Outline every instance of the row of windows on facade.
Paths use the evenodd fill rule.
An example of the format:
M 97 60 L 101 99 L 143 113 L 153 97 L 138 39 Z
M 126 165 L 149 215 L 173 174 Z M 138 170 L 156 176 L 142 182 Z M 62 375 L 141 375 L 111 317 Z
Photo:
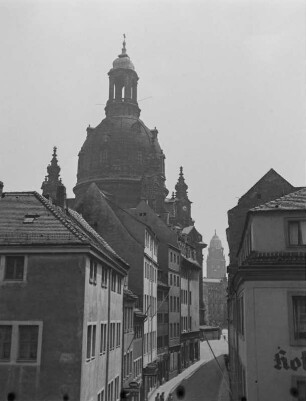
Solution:
M 196 251 L 188 245 L 186 243 L 180 242 L 179 243 L 179 247 L 181 251 L 181 254 L 187 258 L 192 258 L 190 259 L 196 260 Z
M 161 313 L 161 312 L 157 314 L 157 322 L 158 324 L 169 323 L 169 314 L 167 313 Z
M 174 252 L 170 251 L 169 254 L 169 259 L 171 263 L 173 263 L 171 262 L 178 264 L 178 266 L 180 262 L 180 258 L 179 254 L 178 254 Z
M 170 323 L 170 338 L 176 338 L 180 337 L 180 327 L 179 323 Z
M 183 332 L 186 331 L 190 331 L 192 326 L 192 318 L 190 315 L 188 320 L 188 316 L 181 316 L 181 325 Z
M 95 260 L 91 259 L 90 262 L 90 266 L 89 283 L 95 285 L 97 285 L 97 279 L 98 271 L 102 272 L 101 273 L 101 287 L 103 288 L 107 288 L 108 286 L 108 276 L 110 273 L 111 277 L 111 291 L 116 292 L 119 294 L 123 293 L 122 292 L 122 279 L 117 273 L 109 271 L 111 270 L 106 267 L 107 266 L 102 266 L 98 264 Z
M 289 294 L 288 299 L 289 320 L 290 340 L 291 344 L 296 346 L 301 345 L 306 345 L 306 295 L 295 294 Z M 244 336 L 245 329 L 244 314 L 244 299 L 243 295 L 238 298 L 234 300 L 230 307 L 229 315 L 234 327 L 240 335 Z
M 145 278 L 155 283 L 157 282 L 157 269 L 151 264 L 146 261 L 145 260 L 145 265 L 144 274 Z
M 132 351 L 125 353 L 123 359 L 123 379 L 125 380 L 130 377 L 134 379 L 136 379 L 140 377 L 142 373 L 143 364 L 142 360 L 142 356 L 133 361 L 133 351 Z
M 153 253 L 156 257 L 157 255 L 157 244 L 155 239 L 146 231 L 145 232 L 145 247 L 149 249 L 151 250 L 149 251 L 153 251 Z
M 181 302 L 182 304 L 186 304 L 187 306 L 187 304 L 191 305 L 192 303 L 192 298 L 191 291 L 189 291 L 189 300 L 188 297 L 188 291 L 186 290 L 181 290 Z
M 147 295 L 144 295 L 144 313 L 149 316 L 152 317 L 154 317 L 156 313 L 157 309 L 157 301 L 156 297 Z
M 170 312 L 180 312 L 180 297 L 172 296 L 170 296 Z
M 100 323 L 100 344 L 99 351 L 100 355 L 105 354 L 107 349 L 107 344 L 109 350 L 113 350 L 116 348 L 120 347 L 121 343 L 121 322 L 111 322 L 108 327 L 107 323 Z M 96 345 L 97 341 L 96 330 L 97 324 L 89 324 L 87 327 L 87 350 L 86 357 L 87 361 L 94 359 L 96 355 Z
M 105 392 L 103 388 L 97 395 L 97 401 L 107 401 L 105 400 L 112 401 L 119 401 L 120 393 L 120 388 L 119 377 L 118 375 L 115 379 L 108 383 L 107 393 L 109 393 L 106 396 Z
M 38 362 L 39 342 L 39 335 L 41 338 L 42 332 L 42 326 L 37 324 L 33 325 L 25 324 L 22 322 L 11 324 L 0 322 L 0 362 L 19 363 L 33 363 Z
M 180 276 L 172 273 L 169 273 L 169 285 L 171 286 L 175 286 L 180 287 Z
M 156 331 L 151 331 L 153 332 L 147 333 L 144 336 L 144 354 L 146 354 L 150 353 L 154 350 L 156 349 Z

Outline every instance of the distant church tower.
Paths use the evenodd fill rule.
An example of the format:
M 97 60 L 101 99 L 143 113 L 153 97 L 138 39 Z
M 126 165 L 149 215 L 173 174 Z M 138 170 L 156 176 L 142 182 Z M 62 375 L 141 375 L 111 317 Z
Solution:
M 217 235 L 215 230 L 215 233 L 210 242 L 210 245 L 208 249 L 207 264 L 207 278 L 218 279 L 224 278 L 226 275 L 226 263 L 225 259 L 224 252 L 221 241 Z
M 57 149 L 58 148 L 54 147 L 51 161 L 47 168 L 48 175 L 46 175 L 41 187 L 43 196 L 49 199 L 56 204 L 61 205 L 63 208 L 66 198 L 66 189 L 62 182 L 62 180 L 60 177 L 60 172 L 61 168 L 58 164 L 57 153 Z
M 109 97 L 105 109 L 106 118 L 95 128 L 87 127 L 87 137 L 79 153 L 77 181 L 74 191 L 76 198 L 76 208 L 82 211 L 82 198 L 91 183 L 95 183 L 106 195 L 122 207 L 126 208 L 135 207 L 142 199 L 147 201 L 151 208 L 158 213 L 164 213 L 164 202 L 168 192 L 165 186 L 165 156 L 158 142 L 158 132 L 156 128 L 150 130 L 139 118 L 140 114 L 137 99 L 138 76 L 134 66 L 126 51 L 126 43 L 124 38 L 122 52 L 113 63 L 113 67 L 109 72 Z

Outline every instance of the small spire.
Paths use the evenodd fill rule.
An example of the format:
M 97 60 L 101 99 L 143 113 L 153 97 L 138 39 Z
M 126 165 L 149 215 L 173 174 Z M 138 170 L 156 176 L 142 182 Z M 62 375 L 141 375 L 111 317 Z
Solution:
M 57 148 L 55 145 L 53 148 L 53 155 L 52 155 L 55 159 L 57 156 Z
M 215 231 L 215 237 L 217 235 L 216 232 L 216 228 Z
M 180 177 L 184 176 L 183 175 L 183 168 L 181 165 L 180 170 Z
M 123 34 L 123 38 L 124 38 L 123 42 L 122 55 L 126 55 L 126 42 L 125 38 L 126 40 L 126 36 L 127 35 Z

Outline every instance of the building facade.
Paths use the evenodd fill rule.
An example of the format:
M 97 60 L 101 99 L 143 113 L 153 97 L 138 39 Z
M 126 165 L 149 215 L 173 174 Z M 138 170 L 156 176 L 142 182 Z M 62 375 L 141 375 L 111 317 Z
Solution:
M 305 188 L 251 209 L 248 213 L 238 249 L 237 270 L 231 278 L 231 285 L 229 289 L 229 321 L 231 328 L 231 335 L 229 339 L 230 355 L 230 371 L 231 387 L 234 399 L 245 397 L 250 401 L 305 399 L 306 381 L 305 377 L 306 333 L 306 290 L 305 249 L 306 243 L 304 234 L 306 197 Z
M 127 274 L 128 266 L 96 232 L 73 210 L 62 209 L 35 192 L 18 192 L 14 193 L 3 193 L 0 199 L 0 337 L 0 382 L 1 394 L 4 398 L 11 393 L 25 401 L 52 400 L 66 398 L 72 400 L 84 400 L 109 398 L 119 400 L 121 384 L 122 324 L 122 283 Z M 17 293 L 20 302 L 16 302 Z M 101 374 L 95 375 L 98 370 Z

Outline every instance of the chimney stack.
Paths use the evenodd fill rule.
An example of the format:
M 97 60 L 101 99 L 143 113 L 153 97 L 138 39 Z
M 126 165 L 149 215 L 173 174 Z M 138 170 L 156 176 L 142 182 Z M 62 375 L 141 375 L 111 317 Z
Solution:
M 58 185 L 56 195 L 56 200 L 55 204 L 63 209 L 66 209 L 66 187 L 61 183 L 62 184 Z
M 4 185 L 2 181 L 0 181 L 0 197 L 2 197 L 3 189 Z

